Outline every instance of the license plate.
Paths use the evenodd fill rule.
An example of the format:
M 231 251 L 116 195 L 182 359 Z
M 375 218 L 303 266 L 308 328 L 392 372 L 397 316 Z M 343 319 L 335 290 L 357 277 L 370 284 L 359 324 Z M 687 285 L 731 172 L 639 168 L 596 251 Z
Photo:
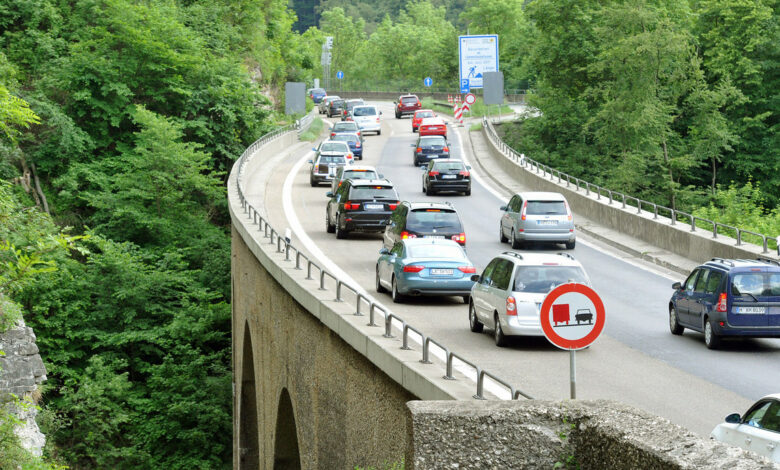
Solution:
M 736 313 L 749 314 L 762 314 L 766 313 L 766 308 L 764 307 L 735 307 L 736 311 Z
M 446 174 L 444 175 L 442 175 L 442 179 L 455 179 L 456 177 L 456 175 L 452 175 Z
M 536 222 L 539 225 L 556 225 L 559 223 L 555 220 L 540 220 Z
M 364 204 L 364 209 L 367 210 L 382 210 L 384 209 L 384 205 L 382 204 Z
M 432 268 L 430 271 L 431 275 L 451 275 L 453 274 L 453 270 L 451 269 Z
M 444 239 L 445 237 L 441 235 L 427 235 L 422 238 L 429 238 L 440 239 Z

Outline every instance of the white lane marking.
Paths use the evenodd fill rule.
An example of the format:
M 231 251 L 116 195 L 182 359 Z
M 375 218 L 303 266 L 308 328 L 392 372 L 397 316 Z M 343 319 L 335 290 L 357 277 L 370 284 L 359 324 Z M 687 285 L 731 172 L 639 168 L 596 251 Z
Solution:
M 358 283 L 327 256 L 308 235 L 301 224 L 292 202 L 292 192 L 293 180 L 305 162 L 313 156 L 315 152 L 309 151 L 301 157 L 292 168 L 286 177 L 283 187 L 283 209 L 287 217 L 290 227 L 302 245 L 306 246 L 314 257 L 318 258 L 325 268 L 338 278 L 349 284 L 370 300 L 378 304 L 388 312 L 392 312 L 370 294 Z M 455 359 L 453 365 L 455 369 L 476 384 L 477 380 L 475 371 L 470 367 Z M 499 386 L 488 377 L 484 384 L 485 389 L 497 397 L 506 396 L 508 390 Z M 443 351 L 434 345 L 428 352 L 446 364 L 446 358 Z M 408 336 L 418 345 L 422 347 L 422 338 L 415 333 Z M 394 327 L 399 328 L 400 322 L 393 322 Z

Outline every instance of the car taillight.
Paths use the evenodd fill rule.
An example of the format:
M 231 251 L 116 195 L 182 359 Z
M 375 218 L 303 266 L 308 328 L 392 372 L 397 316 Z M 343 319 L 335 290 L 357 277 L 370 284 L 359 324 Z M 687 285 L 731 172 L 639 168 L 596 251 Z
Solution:
M 338 186 L 339 187 L 342 185 L 343 181 L 339 181 Z
M 396 209 L 399 202 L 394 202 L 396 203 L 391 203 L 388 205 L 390 210 L 394 210 Z
M 441 173 L 437 171 L 430 171 L 428 174 L 429 177 L 434 177 L 439 175 Z
M 442 151 L 447 152 L 449 152 L 449 148 L 447 147 L 443 147 Z
M 473 266 L 459 266 L 458 268 L 461 272 L 466 273 L 476 273 L 476 268 Z
M 359 209 L 360 205 L 360 203 L 354 203 L 350 201 L 348 201 L 344 203 L 344 209 L 347 210 L 355 210 Z
M 470 175 L 469 171 L 461 171 L 460 170 L 459 175 L 466 177 L 469 177 Z
M 403 271 L 406 272 L 419 272 L 423 270 L 425 266 L 417 265 L 408 265 L 403 267 Z
M 416 238 L 416 235 L 408 232 L 407 231 L 403 231 L 401 234 L 401 239 L 407 239 Z
M 453 235 L 451 238 L 452 240 L 457 242 L 462 245 L 465 245 L 466 241 L 466 238 L 465 233 L 459 233 L 461 234 Z
M 526 220 L 526 213 L 527 205 L 527 201 L 524 201 L 524 202 L 521 213 L 521 220 Z
M 716 311 L 721 312 L 727 312 L 727 307 L 728 299 L 727 294 L 728 293 L 724 292 L 720 294 L 718 302 L 716 307 Z
M 355 148 L 357 148 L 361 147 L 361 143 L 359 142 L 357 142 L 355 146 L 357 147 Z
M 378 116 L 376 119 L 377 124 L 378 123 L 380 122 L 380 118 Z
M 421 153 L 422 151 L 421 147 L 417 147 L 416 150 L 417 153 Z
M 506 315 L 511 316 L 516 316 L 517 314 L 516 302 L 514 298 L 514 297 L 511 296 L 506 298 Z
M 564 204 L 567 212 L 568 220 L 572 220 L 572 214 L 570 209 L 566 201 L 564 201 Z
M 331 132 L 330 136 L 333 137 L 336 135 L 335 132 Z
M 421 106 L 421 102 L 418 100 L 416 104 L 416 106 Z

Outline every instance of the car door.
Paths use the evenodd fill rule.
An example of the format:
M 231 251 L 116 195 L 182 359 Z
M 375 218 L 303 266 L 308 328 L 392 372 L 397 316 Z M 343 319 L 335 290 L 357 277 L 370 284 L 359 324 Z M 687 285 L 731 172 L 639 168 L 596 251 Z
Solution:
M 780 437 L 780 403 L 775 400 L 764 400 L 757 403 L 746 413 L 741 422 L 733 431 L 725 434 L 723 441 L 751 451 L 768 458 L 776 454 Z
M 704 276 L 699 275 L 694 292 L 694 297 L 692 306 L 689 310 L 690 321 L 695 325 L 703 326 L 703 316 L 713 311 L 718 301 L 718 299 L 725 274 L 724 272 L 716 269 L 707 269 L 706 282 L 704 282 L 701 291 L 699 287 L 701 280 Z
M 379 265 L 380 273 L 380 279 L 383 285 L 389 289 L 391 286 L 391 281 L 396 265 L 403 256 L 404 246 L 402 242 L 399 242 L 394 244 L 388 255 L 384 257 L 383 262 Z
M 501 259 L 493 271 L 489 288 L 491 309 L 487 314 L 490 315 L 489 322 L 495 329 L 495 317 L 492 313 L 497 311 L 499 318 L 505 315 L 506 309 L 506 300 L 509 290 L 509 284 L 514 265 L 510 260 Z
M 501 220 L 501 226 L 502 234 L 507 238 L 510 236 L 513 222 L 512 216 L 513 208 L 516 207 L 516 203 L 519 198 L 520 197 L 516 195 L 511 198 L 502 215 Z
M 339 215 L 341 211 L 344 202 L 347 198 L 346 196 L 349 190 L 350 184 L 347 182 L 343 184 L 337 189 L 333 203 L 331 205 L 331 221 L 334 225 L 340 223 L 339 219 Z
M 676 303 L 678 319 L 682 323 L 688 325 L 693 325 L 689 314 L 691 298 L 695 287 L 695 283 L 699 275 L 703 270 L 702 268 L 698 268 L 693 271 L 682 285 L 681 290 L 677 292 L 677 299 Z
M 472 292 L 472 299 L 478 319 L 484 323 L 485 319 L 487 316 L 486 311 L 490 310 L 489 295 L 489 285 L 493 270 L 500 260 L 499 257 L 491 261 L 483 271 L 478 282 L 475 283 Z
M 702 268 L 695 282 L 693 291 L 689 298 L 687 318 L 684 322 L 694 325 L 702 326 L 702 323 L 698 319 L 703 316 L 702 310 L 704 307 L 703 301 L 705 296 L 705 289 L 709 276 L 712 272 L 712 269 Z

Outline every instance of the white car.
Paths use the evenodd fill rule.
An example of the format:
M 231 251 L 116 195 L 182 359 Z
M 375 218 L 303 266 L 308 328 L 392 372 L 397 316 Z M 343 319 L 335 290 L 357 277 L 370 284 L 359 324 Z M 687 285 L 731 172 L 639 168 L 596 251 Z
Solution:
M 381 134 L 381 126 L 380 115 L 382 114 L 375 106 L 365 105 L 355 106 L 352 110 L 351 114 L 352 118 L 363 132 L 376 132 L 377 136 Z
M 479 334 L 485 325 L 493 330 L 496 345 L 502 347 L 506 345 L 508 336 L 544 336 L 540 321 L 540 307 L 548 293 L 560 284 L 575 282 L 590 285 L 590 281 L 582 266 L 574 257 L 567 253 L 551 254 L 505 252 L 491 260 L 481 275 L 471 277 L 475 282 L 472 288 L 469 306 L 469 320 L 471 331 Z
M 716 440 L 743 448 L 765 457 L 772 461 L 780 463 L 780 394 L 772 394 L 762 398 L 749 408 L 747 412 L 742 416 L 737 413 L 730 414 L 725 418 L 725 422 L 716 426 L 711 433 L 710 437 Z

